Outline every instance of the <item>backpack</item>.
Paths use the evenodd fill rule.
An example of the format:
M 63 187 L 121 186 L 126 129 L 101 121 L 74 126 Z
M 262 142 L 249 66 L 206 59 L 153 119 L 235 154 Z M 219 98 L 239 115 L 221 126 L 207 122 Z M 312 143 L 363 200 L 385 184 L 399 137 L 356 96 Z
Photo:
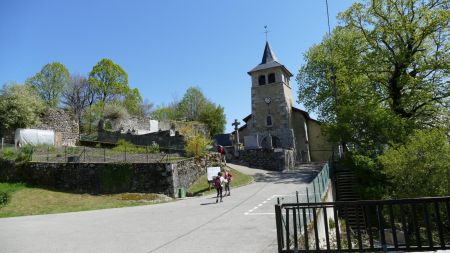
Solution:
M 214 186 L 216 189 L 220 189 L 221 187 L 221 181 L 219 176 L 217 176 L 214 180 Z

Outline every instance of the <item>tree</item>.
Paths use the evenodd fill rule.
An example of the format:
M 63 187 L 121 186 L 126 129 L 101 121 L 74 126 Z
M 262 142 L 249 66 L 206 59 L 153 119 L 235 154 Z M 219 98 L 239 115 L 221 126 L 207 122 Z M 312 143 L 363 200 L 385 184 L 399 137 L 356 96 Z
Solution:
M 211 137 L 215 136 L 215 135 L 223 133 L 225 129 L 226 119 L 224 112 L 224 108 L 220 106 L 216 106 L 215 104 L 211 103 L 207 103 L 204 107 L 200 113 L 199 118 L 198 120 L 203 123 L 207 125 Z
M 120 66 L 109 59 L 101 59 L 93 68 L 89 75 L 89 83 L 97 90 L 98 100 L 105 104 L 109 101 L 116 99 L 121 96 L 127 95 L 129 91 L 128 80 L 128 75 Z
M 70 76 L 70 80 L 64 89 L 62 96 L 62 102 L 69 111 L 73 113 L 74 116 L 78 121 L 79 126 L 81 126 L 81 119 L 87 108 L 90 104 L 94 96 L 94 92 L 86 78 L 82 76 L 78 75 Z
M 340 15 L 341 24 L 319 44 L 312 47 L 305 55 L 306 64 L 302 66 L 297 77 L 299 85 L 299 101 L 303 102 L 307 109 L 318 112 L 320 120 L 324 121 L 323 128 L 333 142 L 351 143 L 351 150 L 343 160 L 347 166 L 355 170 L 360 192 L 366 196 L 376 196 L 386 187 L 386 183 L 399 184 L 398 190 L 406 190 L 410 196 L 423 196 L 435 193 L 427 190 L 415 193 L 411 187 L 401 187 L 409 174 L 426 175 L 420 171 L 430 166 L 439 169 L 441 165 L 437 159 L 419 158 L 430 164 L 417 163 L 416 166 L 400 167 L 389 163 L 408 159 L 403 151 L 395 154 L 402 157 L 395 159 L 394 150 L 408 144 L 418 130 L 440 127 L 448 127 L 448 119 L 450 90 L 448 78 L 449 62 L 449 16 L 447 0 L 405 0 L 401 1 L 387 0 L 367 0 L 362 4 L 358 2 Z M 396 166 L 402 173 L 391 173 Z M 382 154 L 387 151 L 393 153 L 387 157 Z M 422 140 L 420 145 L 427 145 Z M 409 152 L 415 152 L 411 147 Z
M 175 101 L 167 106 L 162 106 L 158 108 L 152 113 L 152 117 L 159 120 L 179 120 L 198 121 L 206 125 L 211 136 L 225 132 L 224 131 L 226 122 L 226 118 L 224 112 L 224 108 L 219 105 L 216 105 L 204 96 L 199 87 L 189 87 L 180 102 Z
M 145 99 L 139 106 L 139 111 L 138 115 L 142 117 L 151 117 L 153 109 L 153 103 L 149 102 L 148 99 Z
M 3 86 L 2 90 L 0 92 L 0 132 L 4 133 L 6 131 L 13 131 L 18 128 L 22 128 L 29 127 L 39 122 L 40 115 L 41 115 L 46 107 L 45 103 L 35 91 L 35 90 L 28 86 L 12 83 Z
M 183 97 L 178 105 L 178 111 L 186 120 L 191 121 L 198 121 L 200 116 L 201 112 L 205 106 L 205 104 L 209 102 L 205 97 L 201 91 L 199 87 L 189 87 L 186 91 Z
M 47 64 L 34 76 L 28 79 L 25 83 L 34 88 L 44 101 L 51 107 L 57 107 L 59 104 L 60 95 L 62 94 L 64 87 L 69 81 L 69 73 L 67 69 L 63 64 L 56 62 Z
M 130 89 L 124 98 L 123 103 L 128 112 L 133 115 L 139 115 L 140 113 L 141 106 L 143 102 L 142 97 L 140 94 L 139 90 L 136 88 L 132 89 Z
M 380 151 L 379 147 L 390 142 L 402 142 L 414 128 L 441 125 L 446 119 L 443 112 L 448 111 L 449 92 L 448 71 L 449 46 L 448 41 L 448 1 L 430 1 L 408 0 L 403 1 L 383 0 L 372 0 L 363 5 L 358 2 L 340 16 L 343 26 L 336 28 L 330 36 L 326 37 L 322 43 L 311 48 L 305 55 L 306 64 L 300 69 L 297 79 L 299 86 L 299 101 L 303 102 L 306 108 L 318 112 L 320 119 L 326 123 L 325 130 L 334 141 L 352 142 L 359 146 L 372 147 L 372 151 Z
M 426 129 L 416 131 L 408 139 L 404 145 L 395 145 L 387 150 L 384 154 L 379 157 L 380 162 L 384 166 L 387 177 L 391 182 L 389 190 L 389 197 L 398 198 L 404 198 L 428 196 L 448 196 L 450 193 L 450 148 L 449 143 L 450 139 L 446 131 L 439 129 Z
M 448 105 L 448 99 L 450 95 L 450 87 L 448 79 L 449 61 L 449 25 L 450 15 L 449 11 L 450 3 L 446 0 L 407 0 L 403 1 L 387 0 L 372 0 L 364 5 L 359 3 L 355 4 L 340 16 L 347 26 L 352 28 L 362 36 L 367 48 L 361 52 L 368 68 L 366 74 L 372 85 L 388 103 L 391 110 L 402 118 L 413 119 L 420 124 L 426 124 L 433 123 L 432 119 L 440 112 L 443 106 Z
M 162 105 L 157 107 L 151 114 L 151 118 L 158 120 L 179 120 L 179 114 L 177 110 L 178 104 L 177 100 L 174 101 L 167 105 Z

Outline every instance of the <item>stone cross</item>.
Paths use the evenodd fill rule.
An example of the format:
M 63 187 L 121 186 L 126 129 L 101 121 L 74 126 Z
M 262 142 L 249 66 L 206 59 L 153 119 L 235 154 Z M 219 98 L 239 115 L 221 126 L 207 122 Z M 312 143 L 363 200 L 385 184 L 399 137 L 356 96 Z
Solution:
M 235 153 L 236 157 L 238 155 L 239 145 L 239 134 L 238 129 L 239 129 L 238 127 L 240 124 L 236 118 L 235 120 L 232 124 L 232 127 L 233 125 L 236 133 L 236 139 L 237 141 L 235 145 Z

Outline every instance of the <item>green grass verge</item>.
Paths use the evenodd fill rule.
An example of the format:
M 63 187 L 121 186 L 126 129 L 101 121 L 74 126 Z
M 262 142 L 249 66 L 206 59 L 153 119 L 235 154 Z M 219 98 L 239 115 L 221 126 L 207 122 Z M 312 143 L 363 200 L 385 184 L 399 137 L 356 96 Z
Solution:
M 7 205 L 0 208 L 0 218 L 20 216 L 69 212 L 92 210 L 111 208 L 126 207 L 158 203 L 170 201 L 172 199 L 156 194 L 150 194 L 129 193 L 106 195 L 101 195 L 79 194 L 60 192 L 36 188 L 27 187 L 21 184 L 16 184 L 0 183 L 0 189 L 7 191 L 11 193 L 11 199 Z
M 189 195 L 194 196 L 205 195 L 213 193 L 215 193 L 215 189 L 212 185 L 210 190 L 209 187 L 206 174 L 197 180 L 187 191 Z M 248 184 L 252 181 L 252 177 L 248 175 L 242 173 L 229 167 L 226 167 L 231 170 L 230 171 L 233 176 L 231 183 L 231 189 L 235 187 L 242 186 Z

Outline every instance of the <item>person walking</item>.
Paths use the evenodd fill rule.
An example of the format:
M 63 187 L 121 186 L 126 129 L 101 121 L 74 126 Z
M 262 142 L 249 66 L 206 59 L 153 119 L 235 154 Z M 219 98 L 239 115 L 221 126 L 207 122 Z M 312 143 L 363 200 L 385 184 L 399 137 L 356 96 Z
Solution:
M 220 155 L 220 160 L 221 164 L 223 162 L 226 166 L 226 155 L 225 148 L 223 146 L 219 145 L 217 147 L 217 151 Z
M 230 196 L 231 191 L 230 190 L 230 184 L 232 179 L 232 175 L 229 170 L 230 169 L 226 169 L 224 174 L 225 184 L 225 196 Z
M 223 189 L 225 182 L 225 181 L 224 177 L 223 177 L 221 172 L 220 171 L 216 177 L 215 176 L 214 182 L 214 186 L 217 192 L 216 203 L 218 203 L 219 201 L 219 195 L 220 197 L 220 202 L 222 202 L 223 202 L 222 197 L 223 199 L 222 191 L 223 193 Z

